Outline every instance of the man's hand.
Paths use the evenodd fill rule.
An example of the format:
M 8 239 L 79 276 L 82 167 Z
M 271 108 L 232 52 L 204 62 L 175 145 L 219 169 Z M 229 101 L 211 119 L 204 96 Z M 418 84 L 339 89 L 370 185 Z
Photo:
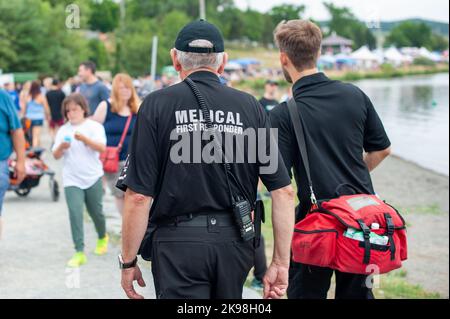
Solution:
M 264 289 L 263 299 L 279 299 L 285 295 L 288 285 L 288 273 L 289 265 L 282 265 L 272 262 L 267 271 L 263 279 Z
M 23 161 L 17 161 L 14 168 L 15 176 L 16 179 L 18 184 L 19 184 L 24 180 L 26 176 L 25 167 L 25 162 Z
M 128 269 L 126 269 L 122 270 L 122 272 L 121 285 L 127 296 L 131 299 L 144 299 L 144 297 L 136 292 L 133 285 L 133 282 L 136 281 L 140 287 L 146 287 L 146 285 L 139 267 L 136 265 L 135 267 Z

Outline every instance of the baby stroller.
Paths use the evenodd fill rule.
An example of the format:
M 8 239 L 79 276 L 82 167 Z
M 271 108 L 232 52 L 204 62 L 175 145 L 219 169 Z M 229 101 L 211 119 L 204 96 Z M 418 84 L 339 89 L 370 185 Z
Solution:
M 59 187 L 58 183 L 55 179 L 55 172 L 49 168 L 41 158 L 42 155 L 45 150 L 44 148 L 30 148 L 30 125 L 29 120 L 25 119 L 23 122 L 23 127 L 25 132 L 26 142 L 26 150 L 25 170 L 26 176 L 24 180 L 19 184 L 16 179 L 14 174 L 16 162 L 14 159 L 9 160 L 10 184 L 9 189 L 15 192 L 19 197 L 26 197 L 31 191 L 31 189 L 38 186 L 41 178 L 45 175 L 49 176 L 49 185 L 51 193 L 51 197 L 54 202 L 59 201 Z

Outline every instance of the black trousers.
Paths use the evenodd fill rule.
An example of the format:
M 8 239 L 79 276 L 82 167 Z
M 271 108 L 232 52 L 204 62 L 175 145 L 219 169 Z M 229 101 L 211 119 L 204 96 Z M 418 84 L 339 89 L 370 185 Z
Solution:
M 158 227 L 153 236 L 152 245 L 152 269 L 157 299 L 241 299 L 244 284 L 248 274 L 254 263 L 254 252 L 253 241 L 246 242 L 242 240 L 236 227 L 215 227 L 211 230 L 207 227 L 183 227 L 181 223 L 178 227 L 172 226 Z
M 333 271 L 336 275 L 336 282 L 335 299 L 375 299 L 371 289 L 367 287 L 368 276 L 355 274 L 344 273 L 331 269 L 307 265 L 291 262 L 289 273 L 289 285 L 287 293 L 289 299 L 326 299 L 328 291 L 330 287 Z
M 263 235 L 261 234 L 260 240 L 260 244 L 255 250 L 255 258 L 254 273 L 254 277 L 261 282 L 267 270 L 267 263 L 265 249 L 265 244 Z

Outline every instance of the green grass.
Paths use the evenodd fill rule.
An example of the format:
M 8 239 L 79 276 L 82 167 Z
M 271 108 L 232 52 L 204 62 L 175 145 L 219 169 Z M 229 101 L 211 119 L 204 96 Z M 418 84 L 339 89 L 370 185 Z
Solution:
M 419 285 L 410 284 L 406 279 L 407 275 L 406 271 L 402 270 L 398 270 L 400 271 L 395 271 L 386 275 L 382 275 L 380 279 L 380 287 L 373 290 L 376 298 L 383 299 L 438 299 L 442 297 L 437 293 L 430 293 L 426 291 Z

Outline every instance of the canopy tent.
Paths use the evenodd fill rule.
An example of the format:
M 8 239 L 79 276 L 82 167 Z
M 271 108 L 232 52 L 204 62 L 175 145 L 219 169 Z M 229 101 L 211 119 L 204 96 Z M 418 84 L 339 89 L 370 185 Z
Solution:
M 376 54 L 372 53 L 367 46 L 362 46 L 362 47 L 355 51 L 350 55 L 351 57 L 357 60 L 372 61 L 378 61 L 378 56 L 377 58 Z
M 238 64 L 243 68 L 246 68 L 250 66 L 251 65 L 260 65 L 261 63 L 260 61 L 252 58 L 242 58 L 240 59 L 230 60 L 229 63 Z
M 333 68 L 336 62 L 336 60 L 334 56 L 330 55 L 322 55 L 318 60 L 317 64 L 319 68 L 324 69 L 329 69 Z
M 235 62 L 231 62 L 231 61 L 226 64 L 225 69 L 227 71 L 238 71 L 242 69 L 242 68 L 241 64 Z
M 340 36 L 333 32 L 331 35 L 323 39 L 322 44 L 322 52 L 327 53 L 339 53 L 351 51 L 351 47 L 353 46 L 353 41 Z
M 334 56 L 335 60 L 336 58 L 336 63 L 340 65 L 344 65 L 351 66 L 355 65 L 357 61 L 352 57 L 350 55 L 344 54 L 339 54 Z
M 431 52 L 427 49 L 425 47 L 421 47 L 419 50 L 419 56 L 431 60 L 435 62 L 440 62 L 442 61 L 442 57 L 441 55 L 437 53 Z
M 386 61 L 395 65 L 399 65 L 405 63 L 411 62 L 411 58 L 402 54 L 398 49 L 394 47 L 391 47 L 384 51 L 384 58 Z
M 350 56 L 357 61 L 357 64 L 363 67 L 368 68 L 372 68 L 378 65 L 379 61 L 379 59 L 377 55 L 371 52 L 367 46 L 362 46 L 362 47 L 352 53 Z

